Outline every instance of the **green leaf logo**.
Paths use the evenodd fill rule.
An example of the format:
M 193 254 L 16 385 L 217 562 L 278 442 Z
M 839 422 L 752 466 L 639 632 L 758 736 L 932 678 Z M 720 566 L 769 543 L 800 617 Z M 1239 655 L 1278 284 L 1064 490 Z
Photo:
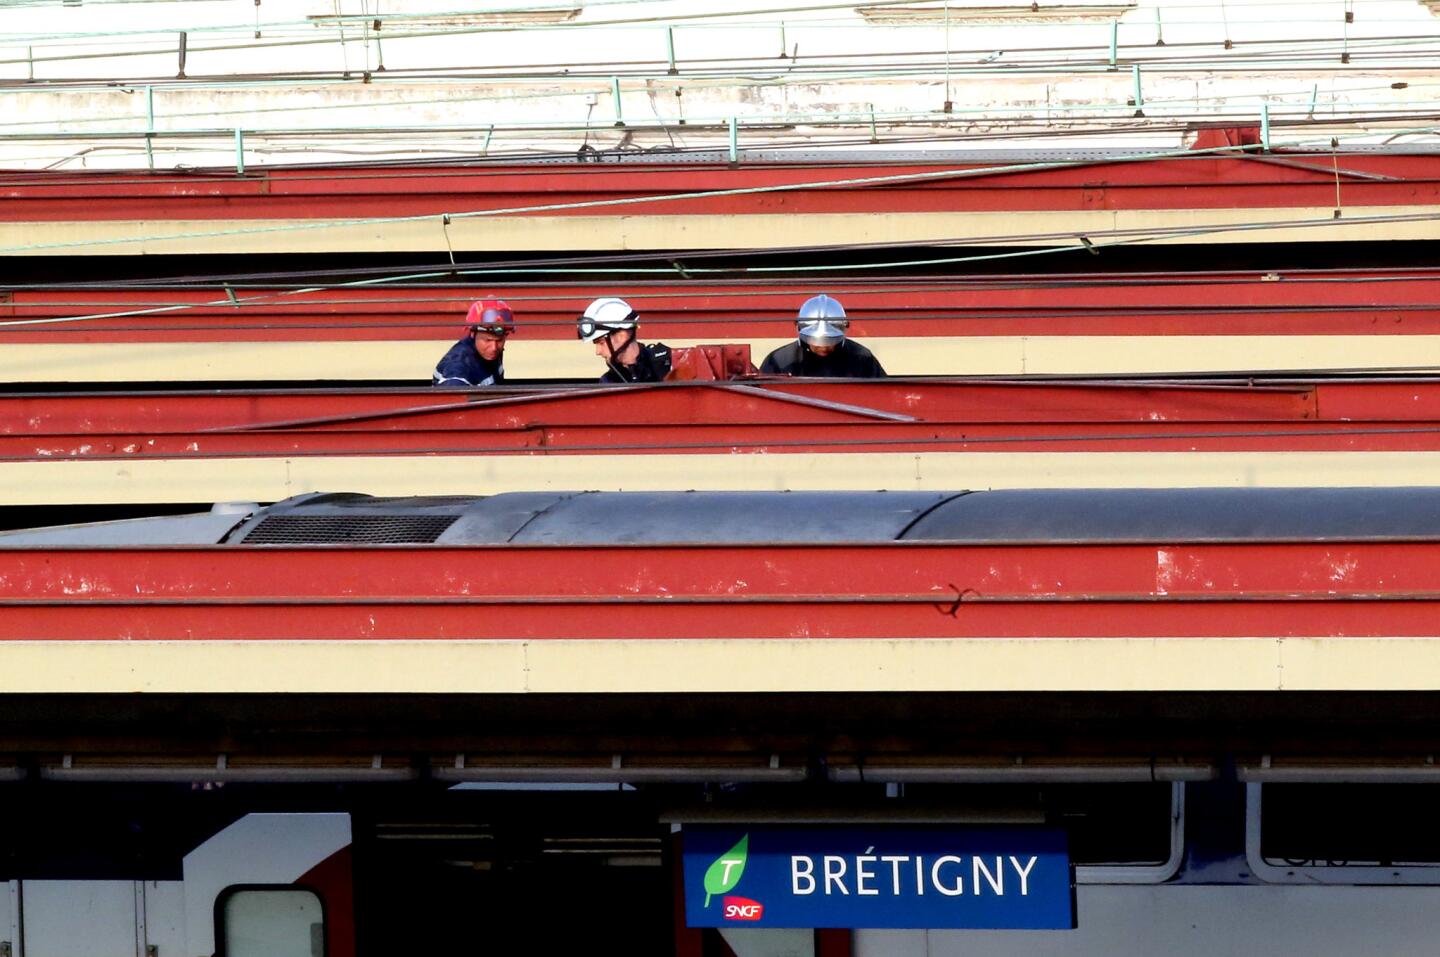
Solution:
M 704 886 L 706 893 L 704 907 L 708 908 L 712 895 L 725 893 L 733 889 L 741 879 L 746 863 L 748 851 L 748 833 L 737 844 L 714 861 L 707 870 L 704 877 Z

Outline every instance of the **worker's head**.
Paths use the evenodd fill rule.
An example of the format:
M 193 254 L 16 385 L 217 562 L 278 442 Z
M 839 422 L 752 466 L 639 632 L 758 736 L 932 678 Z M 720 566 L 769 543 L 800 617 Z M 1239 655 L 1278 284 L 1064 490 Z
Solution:
M 503 300 L 496 298 L 485 298 L 472 303 L 467 314 L 466 326 L 477 353 L 482 359 L 493 362 L 503 355 L 506 340 L 515 330 L 515 321 L 510 307 Z
M 596 354 L 607 360 L 620 356 L 635 339 L 638 322 L 638 314 L 625 300 L 613 297 L 604 297 L 591 302 L 577 319 L 577 335 L 579 339 L 595 344 Z
M 808 299 L 800 308 L 797 318 L 797 332 L 800 341 L 814 353 L 821 356 L 829 355 L 843 342 L 849 323 L 841 303 L 827 295 L 821 294 Z

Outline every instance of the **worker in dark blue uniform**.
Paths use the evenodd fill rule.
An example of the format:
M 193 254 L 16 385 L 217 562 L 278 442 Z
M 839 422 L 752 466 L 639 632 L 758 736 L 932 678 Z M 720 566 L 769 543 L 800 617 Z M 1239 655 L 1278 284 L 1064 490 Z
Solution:
M 496 385 L 504 382 L 503 356 L 506 340 L 515 330 L 515 321 L 510 307 L 497 297 L 475 301 L 470 307 L 466 319 L 466 335 L 456 342 L 441 359 L 432 374 L 433 385 L 445 387 L 475 387 Z
M 603 383 L 638 383 L 663 381 L 671 370 L 671 349 L 662 343 L 644 344 L 638 340 L 638 314 L 624 299 L 605 297 L 592 301 L 577 320 L 577 336 L 584 341 L 594 343 L 596 354 L 605 360 L 608 369 L 599 381 Z
M 767 356 L 760 369 L 761 374 L 815 377 L 876 378 L 886 376 L 886 372 L 872 353 L 862 345 L 845 337 L 849 322 L 843 307 L 837 300 L 823 294 L 808 299 L 800 308 L 797 319 L 797 341 L 776 349 Z

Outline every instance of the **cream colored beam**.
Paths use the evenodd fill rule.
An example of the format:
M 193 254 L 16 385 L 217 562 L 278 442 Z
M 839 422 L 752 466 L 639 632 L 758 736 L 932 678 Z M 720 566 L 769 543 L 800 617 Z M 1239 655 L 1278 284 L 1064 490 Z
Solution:
M 1426 368 L 1440 369 L 1440 336 L 1165 336 L 861 337 L 892 375 L 1146 374 L 1270 370 Z M 304 381 L 319 379 L 407 381 L 428 384 L 432 368 L 451 343 L 440 341 L 366 342 L 291 342 L 6 344 L 0 347 L 0 382 L 25 383 L 75 382 Z M 575 340 L 525 340 L 522 334 L 506 348 L 506 369 L 512 379 L 594 379 L 604 370 L 590 348 Z M 757 366 L 770 351 L 790 339 L 747 339 Z M 679 347 L 701 342 L 668 338 L 658 323 L 646 336 Z M 715 338 L 704 341 L 738 341 L 717 327 Z
M 499 693 L 617 693 L 1111 691 L 1435 690 L 1440 687 L 1440 638 L 1163 638 L 845 640 L 557 640 L 520 642 L 474 640 L 314 641 L 85 641 L 6 640 L 0 643 L 0 693 Z
M 1078 240 L 1020 239 L 1012 237 L 1083 233 L 1102 245 L 1109 230 L 1206 230 L 1262 222 L 1287 223 L 1273 228 L 1224 231 L 1162 239 L 1165 244 L 1440 240 L 1440 220 L 1364 223 L 1365 217 L 1440 216 L 1440 207 L 1429 205 L 1347 207 L 1343 218 L 1335 219 L 1333 207 L 1124 210 L 700 215 L 666 214 L 663 201 L 612 215 L 488 216 L 451 219 L 447 235 L 440 215 L 420 220 L 317 225 L 324 221 L 295 219 L 239 220 L 52 221 L 0 223 L 0 251 L 7 255 L 109 255 L 379 252 L 512 251 L 763 249 L 814 245 L 818 242 L 885 243 L 951 242 L 970 245 L 1046 246 L 1078 244 Z
M 1001 488 L 1117 488 L 1422 486 L 1440 484 L 1440 452 L 986 452 L 781 454 L 326 456 L 297 458 L 155 459 L 32 461 L 0 464 L 0 505 L 129 504 L 183 502 L 274 501 L 305 492 L 363 492 L 377 495 L 486 494 L 513 491 L 589 490 L 648 491 L 681 490 L 951 490 Z

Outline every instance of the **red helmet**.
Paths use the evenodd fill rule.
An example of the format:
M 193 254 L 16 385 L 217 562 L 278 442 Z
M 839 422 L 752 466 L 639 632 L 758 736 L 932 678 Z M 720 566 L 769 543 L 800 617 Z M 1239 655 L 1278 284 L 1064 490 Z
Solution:
M 476 301 L 470 306 L 466 320 L 466 328 L 472 332 L 477 330 L 504 337 L 514 333 L 516 327 L 512 311 L 505 301 L 497 298 L 489 298 Z

